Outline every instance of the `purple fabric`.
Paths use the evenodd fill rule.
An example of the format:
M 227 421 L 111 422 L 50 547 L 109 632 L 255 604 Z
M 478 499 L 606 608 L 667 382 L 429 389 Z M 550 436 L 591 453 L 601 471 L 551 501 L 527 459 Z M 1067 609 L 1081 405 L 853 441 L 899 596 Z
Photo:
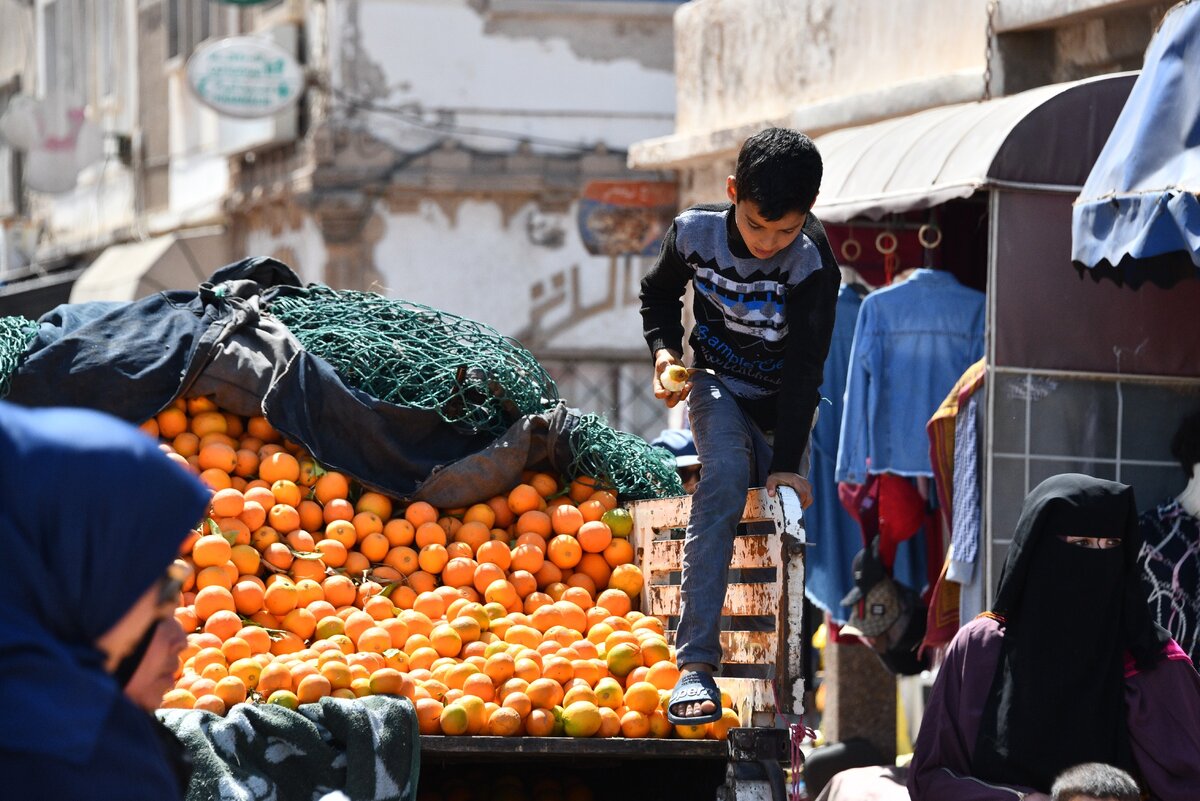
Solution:
M 987 784 L 971 777 L 970 756 L 974 748 L 983 711 L 1001 649 L 1004 633 L 997 621 L 979 617 L 960 630 L 949 647 L 924 712 L 907 784 L 913 801 L 1013 801 L 1017 793 L 1032 792 L 1031 788 Z M 1156 801 L 1195 801 L 1200 795 L 1200 677 L 1188 661 L 1167 658 L 1153 668 L 1128 677 L 1125 696 L 1130 741 L 1141 776 Z

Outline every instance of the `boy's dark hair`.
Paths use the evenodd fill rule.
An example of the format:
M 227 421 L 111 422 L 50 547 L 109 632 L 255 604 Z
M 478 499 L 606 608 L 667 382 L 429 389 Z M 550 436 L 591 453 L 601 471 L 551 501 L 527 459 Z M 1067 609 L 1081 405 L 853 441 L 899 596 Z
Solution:
M 1173 436 L 1171 443 L 1171 452 L 1173 456 L 1180 464 L 1186 477 L 1190 479 L 1193 475 L 1193 466 L 1200 462 L 1200 411 L 1195 411 L 1183 420 Z
M 1137 784 L 1129 774 L 1119 768 L 1102 763 L 1084 763 L 1065 770 L 1056 779 L 1051 790 L 1052 801 L 1071 801 L 1078 796 L 1089 796 L 1099 799 L 1122 801 L 1140 801 L 1141 795 Z
M 739 153 L 734 176 L 738 200 L 754 201 L 765 220 L 774 221 L 791 212 L 809 213 L 819 191 L 823 170 L 822 159 L 813 141 L 803 133 L 786 128 L 768 128 L 748 138 L 743 144 Z

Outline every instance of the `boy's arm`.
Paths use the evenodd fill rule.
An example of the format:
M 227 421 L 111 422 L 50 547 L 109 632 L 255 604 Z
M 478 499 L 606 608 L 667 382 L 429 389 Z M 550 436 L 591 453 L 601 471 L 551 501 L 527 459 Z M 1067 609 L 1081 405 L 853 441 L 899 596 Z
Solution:
M 819 390 L 823 380 L 823 369 L 832 337 L 840 275 L 819 223 L 812 218 L 816 231 L 806 224 L 805 231 L 814 240 L 822 254 L 823 267 L 792 290 L 787 303 L 788 325 L 788 339 L 782 383 L 778 398 L 776 430 L 770 473 L 797 473 L 804 451 L 808 444 L 814 413 L 820 398 Z
M 668 408 L 685 398 L 690 388 L 690 382 L 679 392 L 670 392 L 662 387 L 659 376 L 667 364 L 681 364 L 683 346 L 682 297 L 693 274 L 678 252 L 676 246 L 676 229 L 673 223 L 664 237 L 658 258 L 641 282 L 640 296 L 644 335 L 655 363 L 653 385 L 655 396 L 666 400 Z

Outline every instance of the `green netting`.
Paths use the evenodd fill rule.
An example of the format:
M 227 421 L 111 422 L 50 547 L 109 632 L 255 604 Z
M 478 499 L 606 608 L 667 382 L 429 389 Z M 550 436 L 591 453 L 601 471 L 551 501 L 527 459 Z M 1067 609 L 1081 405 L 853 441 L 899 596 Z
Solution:
M 571 476 L 587 475 L 593 477 L 599 485 L 616 489 L 621 500 L 639 500 L 684 495 L 683 487 L 677 471 L 674 455 L 668 450 L 650 445 L 638 436 L 609 427 L 602 417 L 594 414 L 584 414 L 571 432 L 569 439 L 574 458 L 569 470 Z
M 402 406 L 436 412 L 446 421 L 468 431 L 500 434 L 522 416 L 547 410 L 558 398 L 557 386 L 537 360 L 517 342 L 480 323 L 405 300 L 392 299 L 373 293 L 314 287 L 301 294 L 276 297 L 268 308 L 286 325 L 306 350 L 330 363 L 345 382 L 382 400 Z
M 373 293 L 314 287 L 300 293 L 275 297 L 267 308 L 284 323 L 307 351 L 329 362 L 344 381 L 374 397 L 397 405 L 436 412 L 446 421 L 466 430 L 500 435 L 522 416 L 548 411 L 559 400 L 557 386 L 535 357 L 515 341 L 480 323 L 405 300 L 392 299 Z M 568 470 L 571 477 L 587 475 L 616 490 L 624 501 L 683 494 L 673 456 L 667 450 L 653 447 L 635 435 L 610 428 L 600 416 L 585 413 L 569 436 L 573 460 Z
M 26 349 L 38 330 L 37 323 L 21 316 L 0 317 L 0 398 L 6 397 L 10 388 L 11 376 L 15 372 Z

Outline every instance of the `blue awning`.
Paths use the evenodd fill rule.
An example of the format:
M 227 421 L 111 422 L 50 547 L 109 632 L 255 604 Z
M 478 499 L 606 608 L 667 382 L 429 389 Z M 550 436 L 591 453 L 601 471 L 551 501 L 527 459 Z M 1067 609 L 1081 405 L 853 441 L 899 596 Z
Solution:
M 1187 0 L 1169 10 L 1147 51 L 1144 65 L 1127 101 L 1076 202 L 1073 210 L 1072 259 L 1078 265 L 1135 285 L 1146 279 L 1165 285 L 1185 275 L 1195 275 L 1200 263 L 1200 0 Z

